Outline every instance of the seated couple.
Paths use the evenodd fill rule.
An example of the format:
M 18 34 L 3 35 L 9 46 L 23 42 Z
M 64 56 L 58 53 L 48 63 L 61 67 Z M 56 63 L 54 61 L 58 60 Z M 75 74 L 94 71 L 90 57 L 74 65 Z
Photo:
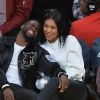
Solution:
M 65 34 L 65 25 L 61 15 L 58 11 L 54 10 L 49 10 L 45 16 L 45 19 L 43 25 L 43 34 L 41 32 L 40 41 L 40 45 L 38 44 L 37 40 L 37 34 L 39 31 L 40 26 L 38 22 L 34 20 L 29 21 L 24 24 L 21 28 L 21 29 L 16 38 L 12 37 L 1 37 L 0 40 L 0 99 L 3 100 L 75 100 L 73 99 L 80 100 L 85 100 L 86 98 L 86 90 L 83 80 L 82 82 L 82 77 L 83 77 L 85 73 L 84 64 L 82 56 L 82 52 L 81 47 L 78 42 L 76 38 L 73 36 Z M 43 35 L 44 39 L 43 37 L 44 43 L 41 40 Z

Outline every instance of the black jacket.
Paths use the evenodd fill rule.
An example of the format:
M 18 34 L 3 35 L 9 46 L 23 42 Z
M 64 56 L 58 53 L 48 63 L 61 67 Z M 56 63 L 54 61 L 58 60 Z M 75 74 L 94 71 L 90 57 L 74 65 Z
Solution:
M 57 76 L 59 72 L 64 72 L 59 66 L 59 64 L 55 62 L 51 62 L 48 60 L 47 60 L 45 56 L 50 54 L 45 50 L 35 43 L 31 43 L 27 45 L 20 53 L 18 57 L 18 64 L 19 74 L 22 80 L 22 83 L 24 87 L 31 88 L 31 89 L 35 88 L 35 85 L 34 85 L 36 78 L 38 78 L 39 74 L 38 76 L 38 71 L 46 73 L 44 74 L 51 77 L 56 76 Z M 5 84 L 9 84 L 6 77 L 6 73 L 10 64 L 13 54 L 14 48 L 14 43 L 16 39 L 15 38 L 7 37 L 4 37 L 0 38 L 0 88 Z

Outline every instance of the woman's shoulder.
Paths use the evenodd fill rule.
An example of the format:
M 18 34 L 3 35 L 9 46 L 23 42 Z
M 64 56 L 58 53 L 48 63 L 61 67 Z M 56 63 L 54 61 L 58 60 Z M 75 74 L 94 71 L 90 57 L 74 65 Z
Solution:
M 66 42 L 70 43 L 69 42 L 71 43 L 76 42 L 78 41 L 76 37 L 72 35 L 68 35 L 66 39 Z
M 66 43 L 68 47 L 78 50 L 76 49 L 80 50 L 79 49 L 81 50 L 82 49 L 80 44 L 78 40 L 75 36 L 71 35 L 68 35 Z

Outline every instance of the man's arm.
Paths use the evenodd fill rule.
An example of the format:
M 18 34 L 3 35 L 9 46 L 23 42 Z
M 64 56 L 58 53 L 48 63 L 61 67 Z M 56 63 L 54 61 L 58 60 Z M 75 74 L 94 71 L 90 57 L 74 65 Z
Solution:
M 3 43 L 2 45 L 2 39 L 4 38 L 0 37 L 0 89 L 2 90 L 4 98 L 4 100 L 15 100 L 13 91 L 12 90 L 10 87 L 10 85 L 8 81 L 7 80 L 5 71 L 3 69 L 3 61 L 2 54 L 3 56 L 2 51 L 2 47 Z
M 60 65 L 58 63 L 54 63 L 57 65 L 53 65 L 53 69 L 52 70 L 54 71 L 51 71 L 52 73 L 53 74 L 57 77 L 59 78 L 59 84 L 58 89 L 59 87 L 59 92 L 64 92 L 65 90 L 65 88 L 66 90 L 69 85 L 69 81 L 67 73 L 61 68 L 60 69 Z
M 19 26 L 25 22 L 28 18 L 31 13 L 32 9 L 32 4 L 33 4 L 32 0 L 18 0 L 16 5 L 15 14 L 11 19 L 10 17 L 10 20 L 5 23 L 1 26 L 0 25 L 0 30 L 1 30 L 3 35 L 15 28 Z
M 8 84 L 9 84 L 6 77 L 5 71 L 3 69 L 3 53 L 2 55 L 3 48 L 2 50 L 3 43 L 2 45 L 3 41 L 3 37 L 0 37 L 0 87 L 1 89 L 3 85 Z
M 67 73 L 61 68 L 60 67 L 60 66 L 50 54 L 49 56 L 49 53 L 44 49 L 40 47 L 41 48 L 37 50 L 39 50 L 38 55 L 39 59 L 38 57 L 38 71 L 42 72 L 46 75 L 50 77 L 58 77 L 59 79 L 59 86 L 58 87 L 60 92 L 64 92 L 65 89 L 67 89 L 65 88 L 69 86 L 69 81 Z
M 42 56 L 39 61 L 39 69 L 43 71 L 44 71 L 45 75 L 46 75 L 50 77 L 58 77 L 59 79 L 59 86 L 58 87 L 60 92 L 64 92 L 65 89 L 67 89 L 65 88 L 69 86 L 69 82 L 67 73 L 61 68 L 60 67 L 60 66 L 51 55 L 48 54 L 47 51 L 43 50 L 44 52 L 42 55 Z

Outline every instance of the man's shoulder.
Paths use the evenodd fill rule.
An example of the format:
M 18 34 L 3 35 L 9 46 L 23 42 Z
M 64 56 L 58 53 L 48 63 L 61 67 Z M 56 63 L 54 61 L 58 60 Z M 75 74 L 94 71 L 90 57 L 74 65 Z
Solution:
M 0 38 L 0 43 L 6 44 L 10 44 L 14 42 L 15 41 L 15 37 L 9 37 L 3 36 L 1 37 Z

